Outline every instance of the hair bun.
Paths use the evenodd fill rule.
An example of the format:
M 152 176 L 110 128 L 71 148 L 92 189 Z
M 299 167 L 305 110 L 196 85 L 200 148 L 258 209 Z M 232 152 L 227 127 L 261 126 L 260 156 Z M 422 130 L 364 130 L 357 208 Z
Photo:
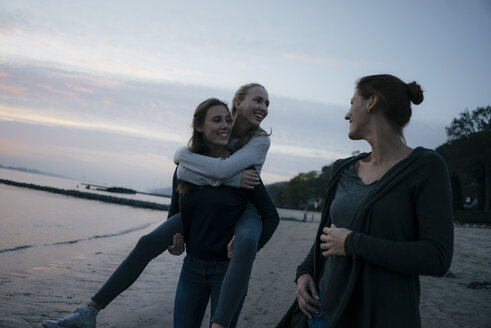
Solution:
M 420 104 L 423 100 L 424 99 L 423 92 L 420 85 L 414 81 L 407 85 L 408 95 L 411 102 L 416 105 Z

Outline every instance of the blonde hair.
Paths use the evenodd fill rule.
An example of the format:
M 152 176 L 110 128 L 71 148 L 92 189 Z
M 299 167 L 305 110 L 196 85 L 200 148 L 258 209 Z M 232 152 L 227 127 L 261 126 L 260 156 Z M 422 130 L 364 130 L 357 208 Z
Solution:
M 266 90 L 265 87 L 258 83 L 250 83 L 241 86 L 235 93 L 232 99 L 231 115 L 233 120 L 235 121 L 237 116 L 237 112 L 238 110 L 235 104 L 239 102 L 243 101 L 248 94 L 250 90 L 255 87 L 260 87 Z M 248 131 L 247 135 L 240 140 L 236 147 L 236 151 L 241 148 L 250 141 L 251 138 L 257 135 L 270 136 L 272 132 L 268 133 L 265 130 L 258 126 L 258 127 L 252 130 Z

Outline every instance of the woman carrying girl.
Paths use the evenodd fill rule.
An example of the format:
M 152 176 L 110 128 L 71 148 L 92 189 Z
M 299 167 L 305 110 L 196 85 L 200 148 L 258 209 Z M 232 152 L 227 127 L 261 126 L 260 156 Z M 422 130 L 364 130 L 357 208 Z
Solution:
M 232 103 L 232 114 L 234 121 L 231 133 L 233 148 L 241 148 L 227 159 L 219 160 L 219 171 L 212 164 L 210 167 L 189 165 L 190 169 L 186 170 L 186 156 L 191 155 L 182 150 L 175 157 L 183 162 L 178 167 L 184 172 L 180 179 L 185 180 L 188 173 L 190 183 L 219 185 L 219 182 L 211 180 L 216 172 L 227 171 L 231 176 L 217 176 L 232 186 L 252 189 L 259 183 L 257 173 L 249 170 L 239 173 L 252 165 L 260 173 L 270 142 L 269 136 L 260 127 L 260 123 L 268 114 L 269 99 L 266 89 L 258 83 L 251 83 L 243 86 L 236 91 Z M 183 232 L 180 213 L 170 217 L 152 232 L 140 238 L 136 246 L 91 300 L 73 313 L 61 319 L 44 321 L 42 325 L 46 328 L 69 327 L 96 328 L 96 317 L 99 311 L 107 306 L 110 302 L 134 283 L 150 261 L 168 249 L 172 252 L 174 240 L 180 239 L 175 235 Z M 246 293 L 249 278 L 256 252 L 269 240 L 275 230 L 264 226 L 259 216 L 251 210 L 245 210 L 242 219 L 237 222 L 232 257 L 221 291 L 225 295 L 220 297 L 216 313 L 224 319 L 214 320 L 215 327 L 229 326 L 235 313 L 240 311 L 240 305 Z M 201 178 L 199 172 L 206 174 Z M 205 160 L 210 159 L 202 155 Z
M 211 318 L 217 319 L 216 310 L 222 284 L 229 262 L 227 256 L 227 244 L 232 237 L 236 223 L 242 215 L 249 200 L 254 204 L 263 220 L 265 228 L 273 230 L 279 222 L 278 214 L 261 181 L 253 190 L 240 189 L 222 185 L 218 187 L 206 186 L 199 186 L 183 181 L 179 181 L 175 176 L 171 213 L 180 212 L 182 217 L 184 236 L 187 254 L 184 261 L 177 289 L 174 310 L 174 327 L 200 327 L 207 304 L 211 295 Z M 189 143 L 189 147 L 192 152 L 216 158 L 225 158 L 230 155 L 230 151 L 227 147 L 232 125 L 232 120 L 226 104 L 216 99 L 209 99 L 198 106 L 195 112 L 193 123 L 193 135 Z M 230 326 L 235 327 L 238 317 L 238 312 L 234 310 Z M 245 295 L 239 295 L 242 299 Z

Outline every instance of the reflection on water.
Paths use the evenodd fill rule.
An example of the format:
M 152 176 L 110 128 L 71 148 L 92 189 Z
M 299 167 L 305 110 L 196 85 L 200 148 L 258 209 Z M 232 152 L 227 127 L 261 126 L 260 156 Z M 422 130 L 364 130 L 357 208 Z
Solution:
M 115 236 L 137 230 L 145 229 L 151 224 L 158 223 L 166 218 L 168 212 L 141 209 L 89 200 L 81 199 L 39 191 L 0 184 L 0 254 L 36 246 L 44 246 L 89 241 L 96 238 Z M 10 170 L 0 169 L 0 178 L 5 179 L 65 189 L 76 189 L 77 182 L 72 180 Z M 137 198 L 138 196 L 158 199 L 162 203 L 170 203 L 168 198 L 144 195 L 124 195 L 128 197 Z

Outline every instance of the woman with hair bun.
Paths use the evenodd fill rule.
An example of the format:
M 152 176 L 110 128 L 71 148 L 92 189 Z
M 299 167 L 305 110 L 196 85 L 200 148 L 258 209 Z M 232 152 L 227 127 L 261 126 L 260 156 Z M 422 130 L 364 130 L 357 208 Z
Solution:
M 297 298 L 277 327 L 420 327 L 419 299 L 420 295 L 419 275 L 445 276 L 450 266 L 453 252 L 453 223 L 449 175 L 443 158 L 434 151 L 422 147 L 412 148 L 406 144 L 402 129 L 408 123 L 412 113 L 411 103 L 418 105 L 424 100 L 422 88 L 415 81 L 407 84 L 394 76 L 385 74 L 362 77 L 357 83 L 351 102 L 351 107 L 345 117 L 349 122 L 349 138 L 353 140 L 367 140 L 372 151 L 337 161 L 333 164 L 325 198 L 321 221 L 313 246 L 304 261 L 298 266 L 296 275 Z

